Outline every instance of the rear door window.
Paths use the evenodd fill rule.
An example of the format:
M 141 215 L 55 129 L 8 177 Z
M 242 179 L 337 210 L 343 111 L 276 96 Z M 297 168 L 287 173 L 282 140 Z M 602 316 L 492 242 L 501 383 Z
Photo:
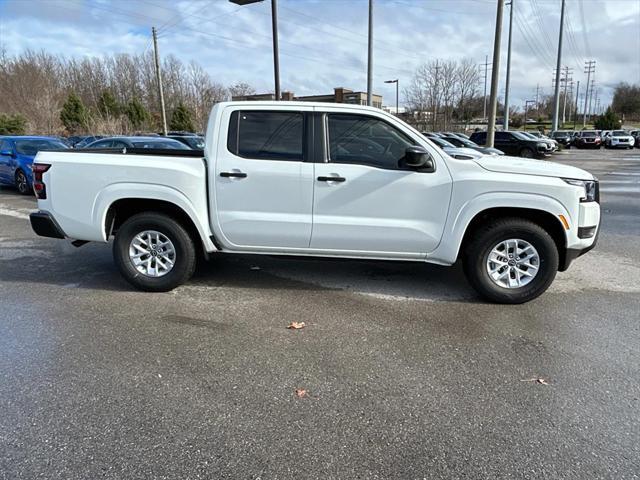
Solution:
M 235 111 L 231 117 L 228 140 L 228 150 L 239 156 L 250 159 L 292 161 L 302 161 L 304 148 L 304 114 L 300 112 L 242 111 Z

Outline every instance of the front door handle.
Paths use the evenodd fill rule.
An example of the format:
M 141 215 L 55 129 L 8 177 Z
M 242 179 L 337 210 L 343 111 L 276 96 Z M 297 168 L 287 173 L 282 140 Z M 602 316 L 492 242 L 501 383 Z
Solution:
M 321 176 L 317 177 L 318 182 L 319 181 L 330 182 L 345 182 L 346 178 L 338 176 Z
M 221 171 L 220 176 L 226 178 L 246 178 L 247 174 L 243 172 L 237 172 L 233 171 L 231 172 L 222 172 Z

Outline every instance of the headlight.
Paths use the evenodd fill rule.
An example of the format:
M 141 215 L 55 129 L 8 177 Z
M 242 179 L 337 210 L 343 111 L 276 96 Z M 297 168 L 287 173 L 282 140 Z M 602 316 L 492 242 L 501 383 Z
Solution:
M 537 147 L 547 148 L 547 144 L 543 142 L 539 142 L 538 144 L 537 142 Z
M 581 202 L 590 202 L 599 201 L 598 183 L 597 180 L 589 181 L 580 180 L 563 178 L 566 183 L 583 188 L 584 192 L 580 199 Z

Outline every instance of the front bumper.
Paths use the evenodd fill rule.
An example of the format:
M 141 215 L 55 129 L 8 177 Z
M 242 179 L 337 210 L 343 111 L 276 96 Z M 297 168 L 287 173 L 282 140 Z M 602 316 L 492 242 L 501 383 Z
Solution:
M 601 228 L 601 209 L 598 198 L 598 202 L 593 202 L 581 203 L 580 206 L 576 234 L 574 238 L 561 256 L 560 264 L 558 270 L 563 271 L 568 269 L 573 260 L 593 249 L 597 243 Z M 599 184 L 596 188 L 599 190 Z
M 30 214 L 30 221 L 32 228 L 37 235 L 45 237 L 64 239 L 66 235 L 49 212 L 42 211 L 38 211 Z

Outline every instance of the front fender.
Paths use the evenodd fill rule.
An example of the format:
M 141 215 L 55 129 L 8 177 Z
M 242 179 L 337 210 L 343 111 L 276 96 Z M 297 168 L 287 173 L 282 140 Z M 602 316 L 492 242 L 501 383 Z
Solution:
M 542 194 L 503 192 L 491 192 L 476 196 L 468 200 L 458 208 L 458 212 L 446 225 L 443 239 L 438 248 L 427 256 L 428 261 L 448 265 L 455 263 L 466 231 L 473 218 L 484 211 L 495 208 L 515 208 L 532 209 L 550 213 L 556 217 L 562 215 L 571 220 L 570 212 L 556 199 Z M 567 230 L 564 235 L 567 236 Z
M 138 183 L 118 183 L 109 185 L 100 191 L 95 198 L 91 215 L 93 227 L 92 231 L 101 236 L 101 238 L 88 239 L 107 242 L 107 234 L 105 228 L 106 216 L 110 206 L 119 200 L 128 199 L 161 200 L 172 204 L 182 209 L 189 217 L 197 229 L 206 251 L 212 251 L 217 250 L 210 239 L 211 233 L 208 227 L 208 213 L 205 208 L 200 211 L 193 204 L 190 199 L 177 189 L 165 185 Z

